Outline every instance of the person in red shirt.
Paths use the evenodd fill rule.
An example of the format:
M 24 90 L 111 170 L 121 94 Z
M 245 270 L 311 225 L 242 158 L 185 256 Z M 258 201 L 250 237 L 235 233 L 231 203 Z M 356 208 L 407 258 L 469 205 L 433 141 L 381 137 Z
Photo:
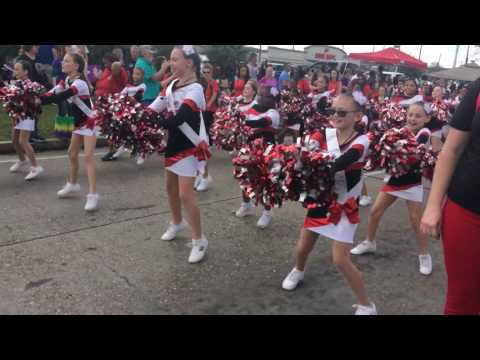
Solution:
M 301 68 L 298 68 L 297 73 L 296 79 L 297 79 L 296 85 L 300 95 L 307 95 L 311 92 L 310 83 L 308 79 L 307 79 L 305 71 Z
M 328 83 L 328 90 L 332 92 L 332 93 L 336 95 L 340 95 L 342 88 L 342 84 L 340 80 L 338 78 L 338 73 L 336 70 L 332 70 L 330 75 L 330 79 Z
M 213 78 L 213 67 L 209 64 L 205 64 L 203 67 L 203 74 L 205 87 L 206 110 L 203 114 L 205 122 L 206 129 L 208 134 L 210 133 L 209 130 L 214 120 L 214 115 L 217 109 L 217 100 L 219 92 L 219 85 L 217 81 Z M 208 165 L 205 165 L 205 171 L 203 176 L 198 175 L 195 181 L 194 189 L 199 192 L 204 192 L 208 190 L 213 180 L 212 179 L 208 172 Z
M 104 69 L 101 73 L 97 74 L 97 78 L 95 94 L 96 98 L 107 95 L 111 94 L 120 93 L 125 87 L 128 83 L 128 73 L 118 60 L 116 56 L 108 52 L 103 58 Z
M 237 97 L 242 95 L 245 85 L 249 80 L 249 70 L 247 66 L 245 65 L 241 65 L 238 70 L 235 80 L 233 84 L 232 93 L 232 97 Z

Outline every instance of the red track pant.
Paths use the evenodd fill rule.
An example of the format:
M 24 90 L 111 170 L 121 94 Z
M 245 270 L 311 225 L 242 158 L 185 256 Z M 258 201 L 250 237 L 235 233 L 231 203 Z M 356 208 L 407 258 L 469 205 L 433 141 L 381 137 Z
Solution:
M 444 249 L 445 262 L 448 280 L 447 299 L 444 311 L 445 315 L 457 315 L 480 314 L 480 215 L 476 214 L 461 207 L 449 199 L 446 204 L 443 211 L 442 230 L 442 238 Z

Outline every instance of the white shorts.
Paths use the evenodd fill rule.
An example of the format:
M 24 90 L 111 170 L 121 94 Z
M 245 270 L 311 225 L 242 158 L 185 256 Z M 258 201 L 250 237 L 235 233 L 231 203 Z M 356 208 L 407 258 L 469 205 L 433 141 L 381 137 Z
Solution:
M 35 120 L 27 118 L 18 122 L 15 127 L 16 130 L 22 130 L 32 132 L 35 130 Z
M 92 130 L 93 129 L 88 128 L 85 126 L 83 126 L 83 127 L 77 130 L 74 130 L 73 133 L 74 134 L 82 136 L 90 137 L 94 136 L 98 136 L 99 132 L 99 128 L 97 128 L 97 127 Z
M 344 213 L 342 213 L 340 221 L 337 225 L 331 224 L 326 225 L 317 227 L 305 228 L 306 229 L 313 232 L 330 239 L 340 242 L 353 245 L 354 239 L 358 224 L 352 224 Z
M 407 200 L 415 202 L 423 203 L 423 193 L 424 193 L 423 189 L 423 185 L 418 185 L 407 189 L 400 190 L 394 191 L 386 191 L 382 189 L 382 192 L 384 192 L 393 196 Z
M 166 169 L 171 172 L 179 176 L 190 177 L 196 177 L 199 164 L 198 158 L 192 155 L 180 160 L 171 166 L 167 167 Z

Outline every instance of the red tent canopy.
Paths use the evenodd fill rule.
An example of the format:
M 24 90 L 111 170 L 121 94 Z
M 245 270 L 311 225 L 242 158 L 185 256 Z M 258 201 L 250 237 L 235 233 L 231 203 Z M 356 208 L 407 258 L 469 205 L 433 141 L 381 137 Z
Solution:
M 428 66 L 427 63 L 421 61 L 397 49 L 393 48 L 387 48 L 381 51 L 366 53 L 352 53 L 348 56 L 352 59 L 367 61 L 386 63 L 386 64 L 401 65 L 421 69 L 427 69 Z

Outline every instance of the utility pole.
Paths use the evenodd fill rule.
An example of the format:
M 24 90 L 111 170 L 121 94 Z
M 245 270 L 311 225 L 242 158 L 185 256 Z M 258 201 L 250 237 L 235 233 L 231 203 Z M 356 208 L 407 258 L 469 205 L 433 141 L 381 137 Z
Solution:
M 259 62 L 257 63 L 261 64 L 262 60 L 262 45 L 259 45 Z
M 457 59 L 460 46 L 461 45 L 456 45 L 456 48 L 454 61 L 453 68 L 455 68 L 457 63 Z
M 467 65 L 469 61 L 469 53 L 470 45 L 467 45 L 467 51 L 466 60 L 465 64 Z
M 421 57 L 423 45 L 420 45 L 419 55 L 418 59 L 421 60 Z

